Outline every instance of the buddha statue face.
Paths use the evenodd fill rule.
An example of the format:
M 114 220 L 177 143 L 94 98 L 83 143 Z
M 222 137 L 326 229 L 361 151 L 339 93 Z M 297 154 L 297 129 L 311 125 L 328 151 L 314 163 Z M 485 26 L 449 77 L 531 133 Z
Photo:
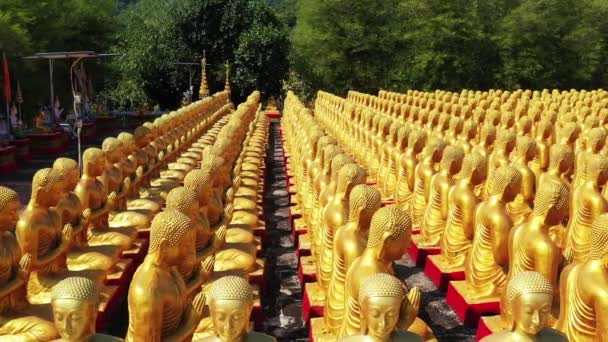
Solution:
M 227 342 L 238 341 L 247 333 L 249 319 L 253 305 L 253 301 L 252 290 L 248 282 L 243 278 L 232 276 L 226 276 L 217 280 L 212 284 L 208 294 L 209 300 L 209 307 L 210 313 L 217 336 L 223 341 Z
M 383 273 L 378 273 L 367 278 L 363 283 L 359 292 L 359 296 L 361 303 L 361 323 L 362 334 L 369 336 L 378 341 L 388 341 L 390 336 L 395 330 L 400 318 L 401 308 L 402 304 L 405 299 L 405 295 L 403 285 L 400 280 L 391 275 Z
M 51 302 L 55 326 L 62 339 L 66 341 L 85 341 L 89 337 L 95 334 L 95 327 L 98 309 L 99 293 L 97 287 L 94 282 L 87 278 L 79 277 L 70 277 L 63 280 L 53 287 L 51 295 Z
M 4 187 L 0 187 L 0 230 L 6 230 L 14 228 L 19 218 L 20 202 L 16 192 L 11 189 Z
M 511 307 L 510 309 L 513 315 L 514 321 L 512 329 L 517 333 L 533 336 L 538 334 L 546 325 L 551 313 L 552 302 L 553 298 L 553 288 L 549 281 L 540 273 L 531 271 L 517 273 L 510 281 L 507 288 L 507 296 Z

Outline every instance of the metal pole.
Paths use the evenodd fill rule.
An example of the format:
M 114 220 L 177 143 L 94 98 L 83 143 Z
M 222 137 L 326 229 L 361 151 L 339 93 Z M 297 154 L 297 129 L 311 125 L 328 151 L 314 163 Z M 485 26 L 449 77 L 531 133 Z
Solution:
M 53 59 L 49 59 L 49 68 L 50 88 L 50 110 L 53 126 L 56 124 L 56 120 L 54 110 L 54 93 L 53 72 Z

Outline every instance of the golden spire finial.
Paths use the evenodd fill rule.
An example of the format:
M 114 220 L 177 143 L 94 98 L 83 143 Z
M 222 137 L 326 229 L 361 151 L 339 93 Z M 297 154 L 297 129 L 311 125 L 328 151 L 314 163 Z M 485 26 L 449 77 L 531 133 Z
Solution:
M 201 83 L 199 93 L 199 95 L 201 99 L 209 96 L 209 91 L 207 82 L 206 67 L 206 51 L 203 52 L 203 57 L 201 63 L 202 70 L 201 75 Z
M 230 80 L 230 65 L 227 60 L 225 66 L 226 70 L 225 85 L 225 86 L 224 90 L 229 92 L 231 91 Z

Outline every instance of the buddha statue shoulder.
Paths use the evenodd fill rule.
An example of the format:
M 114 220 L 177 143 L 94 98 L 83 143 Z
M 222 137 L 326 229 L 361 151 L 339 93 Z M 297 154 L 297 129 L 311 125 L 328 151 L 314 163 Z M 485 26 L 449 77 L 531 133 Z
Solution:
M 209 290 L 207 296 L 209 311 L 213 325 L 214 335 L 197 340 L 199 342 L 239 342 L 243 341 L 252 342 L 272 342 L 277 340 L 275 338 L 265 334 L 249 331 L 249 320 L 253 307 L 254 298 L 252 289 L 248 282 L 243 278 L 235 276 L 225 276 L 214 281 Z
M 464 266 L 465 257 L 471 246 L 474 234 L 475 224 L 475 211 L 479 201 L 474 192 L 476 186 L 484 182 L 487 170 L 487 158 L 475 152 L 465 156 L 463 162 L 463 166 L 455 185 L 450 189 L 448 197 L 448 216 L 445 231 L 441 237 L 440 246 L 441 253 L 440 256 L 432 256 L 434 263 L 441 265 L 442 269 L 446 270 L 460 268 Z
M 540 273 L 532 271 L 527 271 L 516 274 L 508 283 L 505 293 L 513 319 L 510 325 L 504 330 L 485 337 L 480 341 L 484 342 L 521 341 L 531 342 L 568 341 L 568 338 L 560 332 L 547 326 L 550 320 L 554 291 L 552 284 Z
M 507 210 L 515 225 L 523 223 L 531 213 L 534 202 L 533 202 L 536 189 L 536 176 L 528 165 L 533 158 L 537 151 L 536 144 L 531 138 L 524 136 L 518 136 L 516 143 L 517 143 L 512 164 L 521 174 L 522 179 L 520 192 L 513 201 L 507 204 Z
M 422 224 L 424 217 L 430 194 L 431 184 L 431 179 L 436 172 L 435 169 L 435 164 L 440 162 L 442 157 L 445 144 L 442 139 L 435 137 L 431 137 L 428 141 L 424 151 L 423 152 L 423 160 L 416 166 L 415 173 L 415 182 L 410 205 L 410 212 L 414 228 L 419 229 Z
M 419 291 L 413 291 L 418 295 L 408 295 L 405 289 L 405 285 L 397 278 L 389 274 L 383 273 L 377 273 L 367 278 L 360 287 L 359 297 L 361 304 L 361 327 L 358 335 L 344 337 L 338 340 L 342 342 L 363 342 L 368 341 L 372 342 L 423 341 L 422 337 L 412 332 L 399 330 L 399 325 L 400 321 L 409 321 L 414 319 L 406 314 L 402 317 L 403 309 L 417 304 L 409 302 L 412 300 L 419 300 Z
M 413 130 L 408 137 L 408 147 L 405 153 L 401 154 L 399 158 L 397 182 L 396 180 L 393 198 L 395 199 L 395 203 L 405 210 L 409 210 L 410 202 L 415 185 L 415 171 L 418 164 L 418 156 L 423 150 L 426 143 L 427 134 L 420 130 Z
M 373 216 L 370 227 L 369 237 L 366 248 L 360 257 L 354 260 L 346 274 L 345 287 L 345 309 L 344 316 L 338 338 L 361 333 L 361 304 L 359 296 L 362 283 L 370 276 L 380 273 L 392 274 L 392 262 L 401 258 L 404 252 L 403 246 L 408 244 L 411 237 L 411 220 L 406 212 L 394 206 L 390 206 L 379 209 Z M 403 321 L 399 328 L 404 329 L 416 328 L 416 332 L 424 330 L 426 334 L 426 325 L 416 318 L 419 307 L 415 302 L 402 310 L 403 317 L 409 317 L 409 321 Z M 412 289 L 412 294 L 419 293 L 417 289 Z M 425 328 L 418 329 L 419 325 Z
M 586 181 L 575 187 L 572 192 L 570 214 L 564 242 L 564 256 L 569 263 L 574 262 L 581 262 L 585 261 L 590 250 L 590 240 L 591 242 L 590 228 L 596 217 L 608 211 L 608 203 L 604 197 L 600 194 L 600 187 L 608 181 L 608 159 L 600 154 L 588 156 L 586 159 L 588 163 L 586 174 Z
M 480 299 L 494 296 L 500 293 L 505 285 L 507 275 L 504 268 L 508 263 L 508 237 L 513 224 L 506 210 L 506 204 L 514 199 L 520 190 L 521 176 L 515 167 L 504 166 L 497 169 L 492 178 L 488 179 L 487 190 L 488 198 L 477 207 L 475 217 L 475 225 L 473 243 L 465 262 L 465 279 L 467 287 L 466 295 L 472 299 Z
M 126 341 L 180 341 L 191 338 L 203 314 L 203 308 L 205 304 L 205 298 L 202 292 L 195 296 L 191 304 L 187 300 L 189 295 L 185 282 L 177 268 L 182 262 L 184 255 L 195 258 L 195 252 L 196 232 L 191 220 L 185 215 L 175 210 L 168 210 L 157 214 L 153 220 L 148 253 L 143 262 L 136 270 L 130 285 L 128 294 L 129 322 Z
M 567 214 L 568 208 L 568 189 L 561 184 L 552 182 L 544 184 L 536 194 L 534 211 L 526 223 L 521 224 L 512 229 L 509 236 L 509 269 L 507 277 L 507 282 L 520 273 L 528 271 L 534 271 L 542 274 L 551 284 L 553 288 L 557 290 L 558 270 L 561 260 L 560 250 L 550 238 L 548 234 L 549 227 L 559 224 Z M 510 299 L 503 294 L 501 301 L 501 318 L 505 326 L 510 326 L 513 316 L 509 309 Z
M 68 277 L 53 287 L 51 294 L 51 302 L 55 326 L 61 338 L 55 341 L 76 342 L 115 342 L 124 341 L 123 339 L 108 335 L 96 333 L 96 321 L 99 308 L 100 297 L 99 290 L 96 284 L 88 278 L 80 277 Z
M 429 186 L 430 190 L 424 215 L 420 228 L 421 232 L 411 239 L 420 247 L 438 247 L 447 222 L 449 210 L 449 192 L 454 183 L 453 177 L 461 170 L 464 156 L 464 152 L 461 148 L 454 146 L 447 146 L 444 150 L 441 160 L 439 172 L 432 176 Z
M 351 192 L 349 199 L 349 215 L 348 222 L 337 230 L 334 241 L 333 252 L 333 270 L 329 284 L 325 304 L 325 328 L 334 335 L 337 334 L 344 316 L 344 309 L 345 277 L 347 271 L 355 259 L 361 255 L 366 247 L 372 216 L 381 207 L 381 196 L 378 190 L 371 186 L 367 185 L 356 185 Z
M 22 254 L 16 238 L 12 231 L 17 223 L 19 218 L 20 201 L 17 193 L 11 189 L 0 186 L 0 255 L 3 255 L 0 259 L 0 318 L 0 335 L 9 339 L 35 341 L 47 341 L 55 338 L 57 333 L 51 321 L 29 314 L 29 303 L 27 297 L 27 285 L 29 273 L 31 269 L 31 254 Z
M 591 228 L 591 246 L 589 254 L 584 262 L 571 264 L 564 269 L 560 276 L 560 312 L 558 321 L 555 328 L 565 334 L 570 341 L 601 341 L 608 338 L 608 323 L 606 319 L 608 315 L 608 295 L 607 291 L 608 285 L 608 214 L 602 214 L 595 219 Z

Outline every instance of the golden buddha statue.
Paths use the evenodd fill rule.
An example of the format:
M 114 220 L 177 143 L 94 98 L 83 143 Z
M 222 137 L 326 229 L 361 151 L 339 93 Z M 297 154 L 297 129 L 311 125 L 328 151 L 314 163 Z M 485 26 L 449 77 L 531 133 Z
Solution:
M 96 178 L 103 175 L 105 168 L 105 157 L 103 151 L 97 148 L 88 148 L 83 154 L 83 174 L 74 192 L 80 201 L 82 208 L 90 210 L 91 214 L 90 216 L 89 245 L 93 246 L 106 245 L 113 245 L 118 246 L 121 251 L 130 248 L 131 245 L 137 234 L 137 226 L 109 226 L 109 215 L 115 203 L 116 193 L 107 194 L 103 184 Z
M 537 178 L 543 172 L 547 169 L 549 162 L 549 149 L 551 145 L 549 143 L 549 138 L 553 133 L 554 128 L 553 123 L 547 120 L 544 120 L 539 123 L 536 134 L 536 141 L 537 151 L 535 155 L 534 159 L 529 162 L 530 168 Z
M 197 295 L 191 303 L 187 301 L 188 295 L 186 285 L 177 268 L 181 264 L 184 257 L 191 258 L 195 255 L 196 233 L 192 221 L 185 215 L 175 210 L 168 210 L 157 214 L 153 220 L 150 235 L 150 244 L 148 253 L 143 262 L 136 271 L 131 282 L 128 293 L 129 323 L 126 341 L 183 341 L 191 337 L 203 315 L 203 308 L 205 304 L 205 298 L 202 292 Z
M 497 134 L 496 144 L 493 149 L 488 158 L 488 179 L 491 179 L 493 174 L 495 170 L 502 166 L 509 165 L 510 161 L 509 156 L 516 146 L 516 138 L 515 133 L 507 130 L 499 130 Z M 487 188 L 486 191 L 487 194 Z
M 53 310 L 54 322 L 58 332 L 61 337 L 58 341 L 81 342 L 87 341 L 94 342 L 103 342 L 122 341 L 124 340 L 113 336 L 96 333 L 96 320 L 99 308 L 100 295 L 96 284 L 88 278 L 80 277 L 68 277 L 53 287 L 51 294 L 51 303 Z
M 511 165 L 517 169 L 520 173 L 522 178 L 520 192 L 513 201 L 507 204 L 507 211 L 511 217 L 512 221 L 516 225 L 524 222 L 530 214 L 534 205 L 534 197 L 536 186 L 536 176 L 528 165 L 536 154 L 536 144 L 534 140 L 526 136 L 518 136 L 516 140 L 516 148 L 514 152 L 514 159 Z
M 571 188 L 575 189 L 587 180 L 587 171 L 589 163 L 588 159 L 592 155 L 599 154 L 606 144 L 607 133 L 605 129 L 601 128 L 594 128 L 585 135 L 585 150 L 575 153 L 576 158 L 575 163 L 575 173 Z
M 514 227 L 509 234 L 509 269 L 507 277 L 507 282 L 520 273 L 527 271 L 533 271 L 541 273 L 557 291 L 558 270 L 561 260 L 560 250 L 550 238 L 548 234 L 549 227 L 559 224 L 568 213 L 568 189 L 559 183 L 550 182 L 543 185 L 536 194 L 534 211 L 526 223 Z M 513 314 L 508 310 L 510 301 L 503 293 L 501 300 L 501 316 L 504 327 L 512 326 Z
M 488 179 L 487 188 L 488 198 L 477 207 L 475 215 L 475 226 L 472 246 L 465 260 L 465 279 L 463 292 L 472 300 L 494 297 L 501 292 L 505 284 L 507 274 L 504 267 L 508 264 L 508 248 L 509 232 L 514 224 L 506 211 L 506 204 L 514 199 L 520 190 L 521 176 L 515 167 L 503 166 L 497 169 L 492 177 Z M 461 282 L 452 282 L 453 286 Z
M 608 325 L 605 319 L 608 315 L 608 304 L 606 290 L 608 286 L 608 214 L 602 214 L 595 219 L 590 231 L 591 240 L 589 254 L 583 262 L 570 264 L 562 272 L 560 278 L 560 313 L 555 328 L 565 334 L 570 341 L 604 341 L 608 336 Z
M 449 120 L 449 127 L 448 132 L 445 139 L 447 144 L 453 145 L 457 142 L 463 130 L 464 126 L 464 122 L 462 118 L 455 116 L 456 117 L 451 117 Z
M 316 236 L 322 238 L 322 244 L 314 247 L 318 253 L 317 262 L 317 282 L 322 288 L 326 289 L 330 281 L 333 268 L 333 253 L 334 237 L 336 232 L 342 225 L 346 224 L 348 217 L 348 200 L 353 187 L 359 184 L 365 184 L 366 172 L 355 164 L 347 164 L 341 168 L 338 177 L 338 182 L 335 194 L 332 199 L 323 210 L 322 217 L 321 234 Z
M 551 313 L 551 309 L 554 293 L 554 289 L 551 283 L 540 273 L 532 271 L 525 271 L 517 274 L 511 278 L 507 285 L 505 296 L 507 300 L 509 311 L 512 313 L 513 319 L 506 329 L 483 338 L 481 342 L 526 341 L 530 342 L 557 341 L 569 341 L 560 331 L 547 327 Z
M 420 233 L 412 237 L 412 241 L 419 247 L 438 247 L 447 222 L 449 210 L 449 192 L 454 183 L 453 177 L 461 170 L 464 156 L 464 152 L 461 148 L 454 146 L 447 146 L 444 150 L 441 160 L 439 172 L 432 176 L 429 184 L 429 188 L 427 204 L 422 222 L 420 226 Z
M 426 143 L 427 134 L 420 130 L 413 130 L 408 137 L 408 149 L 399 157 L 398 172 L 397 179 L 393 193 L 393 197 L 396 204 L 404 210 L 409 211 L 410 205 L 410 200 L 415 187 L 415 182 L 416 168 L 418 164 L 418 156 L 423 150 Z
M 111 269 L 116 264 L 120 252 L 117 246 L 108 245 L 93 247 L 88 247 L 88 232 L 87 228 L 91 212 L 88 208 L 83 211 L 80 201 L 77 195 L 73 192 L 79 183 L 80 179 L 80 172 L 77 161 L 67 158 L 57 158 L 53 165 L 53 170 L 58 173 L 64 186 L 63 191 L 63 198 L 55 208 L 56 212 L 60 215 L 62 223 L 70 223 L 73 229 L 72 233 L 73 235 L 72 244 L 67 255 L 67 263 L 68 269 L 72 271 L 89 270 L 101 270 L 106 271 Z
M 407 341 L 422 341 L 422 337 L 410 332 L 398 330 L 398 325 L 401 320 L 411 320 L 411 317 L 400 317 L 402 307 L 407 307 L 412 305 L 404 289 L 404 284 L 397 278 L 389 274 L 379 273 L 371 276 L 366 279 L 361 286 L 359 297 L 361 305 L 361 330 L 359 335 L 344 337 L 339 340 L 344 342 L 371 341 L 376 342 Z
M 605 184 L 608 179 L 608 158 L 600 154 L 587 156 L 586 180 L 572 190 L 571 201 L 570 215 L 566 231 L 563 254 L 568 263 L 575 263 L 584 262 L 587 258 L 590 251 L 590 244 L 591 240 L 590 229 L 596 217 L 608 211 L 608 203 L 604 197 L 600 193 L 601 186 Z
M 463 127 L 461 132 L 455 140 L 454 145 L 461 147 L 464 150 L 465 154 L 469 154 L 473 148 L 473 143 L 476 139 L 477 133 L 477 123 L 472 120 L 468 120 L 464 122 Z
M 260 341 L 276 341 L 274 337 L 260 333 L 248 331 L 249 327 L 249 320 L 253 307 L 254 298 L 252 289 L 247 280 L 240 277 L 232 276 L 225 276 L 214 281 L 209 290 L 207 296 L 209 311 L 213 325 L 214 335 L 197 340 L 200 342 L 230 342 L 249 341 L 253 342 Z
M 359 257 L 365 249 L 367 242 L 371 220 L 374 213 L 381 207 L 381 196 L 378 190 L 371 186 L 365 185 L 358 185 L 353 188 L 349 198 L 349 215 L 348 222 L 337 230 L 334 238 L 333 255 L 333 270 L 329 284 L 326 297 L 324 315 L 325 329 L 333 335 L 337 334 L 344 317 L 344 307 L 345 279 L 346 273 L 355 259 Z
M 496 138 L 496 130 L 495 126 L 486 123 L 481 127 L 480 134 L 480 138 L 479 143 L 474 146 L 472 150 L 474 152 L 476 152 L 485 157 L 489 156 L 493 148 L 494 143 Z
M 344 337 L 361 333 L 361 310 L 359 294 L 362 283 L 369 277 L 375 274 L 382 273 L 392 274 L 392 263 L 401 258 L 404 252 L 403 246 L 407 246 L 410 242 L 412 225 L 409 216 L 406 212 L 394 206 L 389 206 L 380 209 L 372 216 L 367 246 L 360 257 L 354 260 L 346 275 L 345 286 L 345 309 L 344 318 L 338 337 Z M 424 337 L 428 332 L 428 328 L 425 323 L 416 317 L 419 309 L 419 299 L 411 301 L 410 305 L 404 306 L 401 311 L 403 319 L 399 325 L 399 329 L 405 329 Z M 412 289 L 408 294 L 408 298 L 412 299 L 419 296 L 419 289 Z
M 475 210 L 479 202 L 477 197 L 474 192 L 474 188 L 479 184 L 483 183 L 485 179 L 487 170 L 487 159 L 478 153 L 474 152 L 464 157 L 462 169 L 455 185 L 449 190 L 448 199 L 448 216 L 446 226 L 440 242 L 441 255 L 433 255 L 429 256 L 433 262 L 443 270 L 447 272 L 454 270 L 463 268 L 466 255 L 471 246 L 473 238 L 475 225 Z
M 401 156 L 407 151 L 409 139 L 412 130 L 408 124 L 402 126 L 398 129 L 396 142 L 395 142 L 394 146 L 387 151 L 388 157 L 388 164 L 383 179 L 383 185 L 381 189 L 382 195 L 386 198 L 394 200 L 394 191 L 399 175 L 399 164 Z
M 385 138 L 384 143 L 381 145 L 379 153 L 379 162 L 378 169 L 375 180 L 377 185 L 380 189 L 384 189 L 385 185 L 385 180 L 387 173 L 392 152 L 397 142 L 397 136 L 399 124 L 397 120 L 389 119 L 390 124 L 388 134 Z
M 436 173 L 435 164 L 441 161 L 445 144 L 442 139 L 434 136 L 431 136 L 428 140 L 427 144 L 423 152 L 423 158 L 420 163 L 416 166 L 415 173 L 415 184 L 412 193 L 410 208 L 410 212 L 414 229 L 419 229 L 423 222 L 426 209 L 428 203 L 431 186 L 431 180 L 435 173 Z
M 319 224 L 321 214 L 323 207 L 320 207 L 320 196 L 323 189 L 329 184 L 332 158 L 336 156 L 341 151 L 335 144 L 329 144 L 324 147 L 323 151 L 323 155 L 321 159 L 321 168 L 318 170 L 313 169 L 311 176 L 315 177 L 312 183 L 312 194 L 313 206 L 310 219 L 313 226 Z
M 0 262 L 0 336 L 8 341 L 48 341 L 54 339 L 58 334 L 49 318 L 40 317 L 38 313 L 33 313 L 28 302 L 26 288 L 32 260 L 30 254 L 22 255 L 17 240 L 12 232 L 19 219 L 20 200 L 16 192 L 8 188 L 0 186 L 0 230 L 2 231 L 0 239 L 0 253 L 3 257 Z

